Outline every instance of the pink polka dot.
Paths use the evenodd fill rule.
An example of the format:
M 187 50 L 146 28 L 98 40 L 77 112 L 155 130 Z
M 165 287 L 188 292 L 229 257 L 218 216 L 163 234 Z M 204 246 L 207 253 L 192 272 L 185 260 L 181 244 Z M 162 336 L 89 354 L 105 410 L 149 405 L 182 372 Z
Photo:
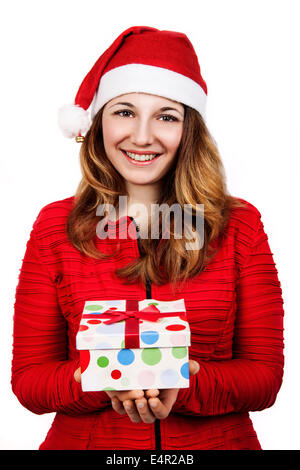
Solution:
M 151 387 L 155 380 L 155 375 L 153 372 L 144 370 L 139 373 L 137 379 L 138 377 L 138 382 L 140 386 L 144 389 Z
M 87 343 L 91 343 L 92 342 L 94 338 L 90 336 L 85 336 L 87 337 L 83 337 L 82 340 Z
M 167 326 L 166 325 L 166 329 L 170 331 L 178 331 L 186 329 L 186 326 L 181 324 L 175 324 Z
M 180 346 L 185 345 L 186 341 L 186 336 L 183 334 L 172 334 L 170 337 L 171 344 L 174 346 Z

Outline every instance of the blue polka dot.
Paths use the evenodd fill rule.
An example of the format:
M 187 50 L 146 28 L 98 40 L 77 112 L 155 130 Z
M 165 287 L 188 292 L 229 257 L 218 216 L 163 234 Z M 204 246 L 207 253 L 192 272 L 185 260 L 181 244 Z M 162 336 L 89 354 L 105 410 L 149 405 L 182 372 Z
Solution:
M 159 333 L 156 331 L 143 331 L 141 334 L 141 340 L 146 344 L 152 345 L 153 344 L 157 342 L 159 338 Z
M 179 375 L 178 374 L 175 370 L 171 369 L 168 369 L 161 373 L 161 380 L 164 385 L 170 387 L 172 387 L 176 385 L 179 379 Z
M 111 343 L 105 342 L 100 342 L 96 344 L 95 349 L 113 349 L 113 345 Z
M 189 363 L 187 362 L 183 364 L 180 371 L 182 376 L 187 379 L 189 379 Z
M 120 364 L 124 365 L 128 365 L 132 363 L 134 361 L 135 357 L 135 356 L 132 350 L 130 349 L 121 349 L 118 354 L 117 357 L 118 360 Z
M 124 332 L 125 328 L 124 323 L 116 322 L 117 323 L 109 324 L 102 324 L 97 327 L 96 330 L 97 333 L 102 334 L 106 336 L 120 336 L 125 333 Z

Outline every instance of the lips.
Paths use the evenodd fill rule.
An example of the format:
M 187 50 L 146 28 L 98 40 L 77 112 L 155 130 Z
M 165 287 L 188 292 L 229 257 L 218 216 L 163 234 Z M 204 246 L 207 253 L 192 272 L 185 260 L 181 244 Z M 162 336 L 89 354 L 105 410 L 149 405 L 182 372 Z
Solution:
M 156 154 L 158 155 L 151 160 L 141 161 L 139 161 L 135 160 L 129 157 L 124 150 L 121 150 L 122 153 L 127 160 L 128 161 L 132 164 L 136 166 L 145 166 L 153 164 L 156 160 L 157 161 L 162 154 Z M 148 153 L 143 153 L 146 154 Z M 134 153 L 133 151 L 132 153 Z M 136 151 L 135 153 L 137 153 Z

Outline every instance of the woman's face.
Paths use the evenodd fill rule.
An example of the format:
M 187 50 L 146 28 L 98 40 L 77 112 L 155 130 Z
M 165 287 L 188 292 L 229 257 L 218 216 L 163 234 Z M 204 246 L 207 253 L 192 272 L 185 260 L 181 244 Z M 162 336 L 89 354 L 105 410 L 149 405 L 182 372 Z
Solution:
M 184 106 L 177 102 L 159 96 L 143 93 L 128 93 L 113 99 L 106 104 L 103 110 L 102 124 L 105 153 L 115 168 L 128 183 L 139 185 L 147 185 L 156 183 L 162 179 L 171 167 L 175 159 L 177 150 L 182 137 L 184 116 Z

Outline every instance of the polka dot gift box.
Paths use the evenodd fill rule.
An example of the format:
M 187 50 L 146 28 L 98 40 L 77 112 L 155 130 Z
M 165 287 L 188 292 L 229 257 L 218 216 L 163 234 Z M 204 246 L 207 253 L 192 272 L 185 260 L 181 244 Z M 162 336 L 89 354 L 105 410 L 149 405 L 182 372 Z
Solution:
M 86 301 L 76 339 L 76 345 L 80 353 L 82 391 L 124 390 L 158 388 L 189 388 L 189 363 L 188 346 L 190 346 L 190 329 L 187 320 L 184 299 L 172 301 L 159 301 L 152 299 L 145 299 L 140 301 L 134 300 Z

